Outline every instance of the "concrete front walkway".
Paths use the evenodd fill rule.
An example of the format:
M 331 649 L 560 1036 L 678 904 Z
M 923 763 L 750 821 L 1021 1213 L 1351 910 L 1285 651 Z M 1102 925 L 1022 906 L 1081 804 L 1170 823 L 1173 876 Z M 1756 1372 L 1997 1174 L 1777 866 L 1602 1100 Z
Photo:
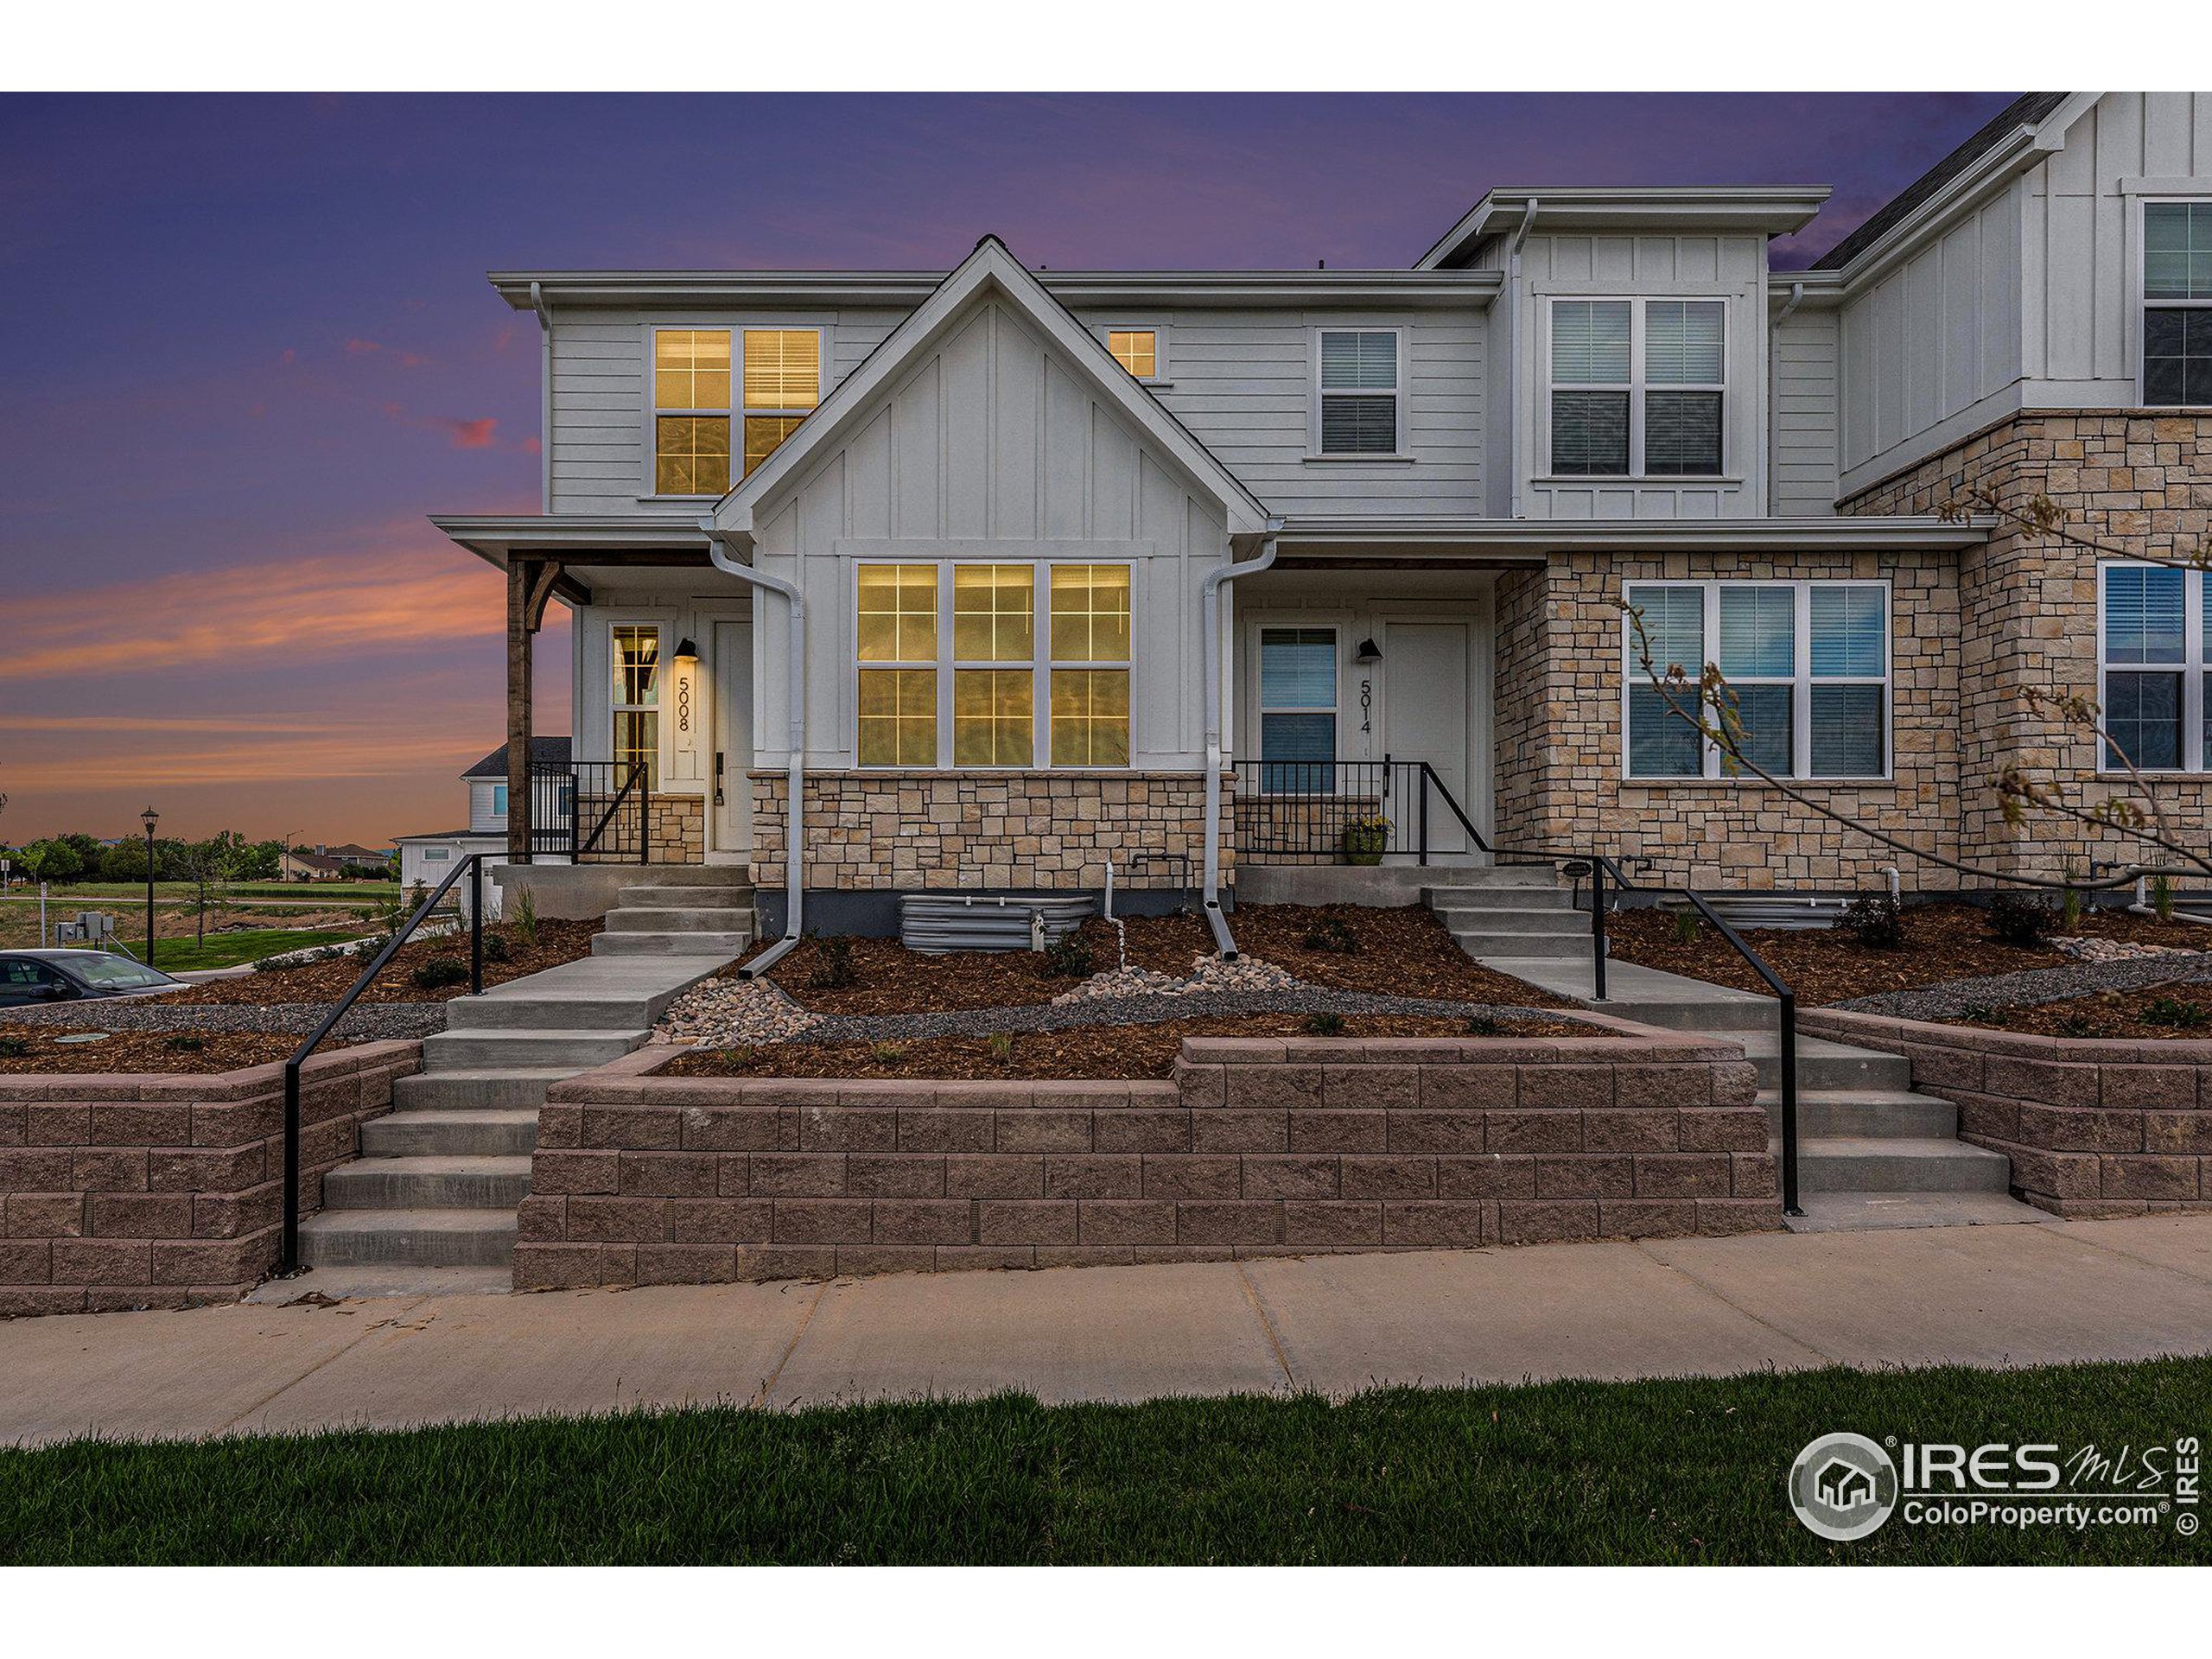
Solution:
M 0 1324 L 0 1446 L 81 1436 L 181 1437 L 717 1402 L 770 1406 L 1021 1389 L 1050 1402 L 1312 1389 L 1340 1395 L 1377 1384 L 1738 1373 L 1755 1369 L 1955 1363 L 1990 1366 L 2212 1351 L 2212 1214 L 2029 1226 L 1751 1236 L 1297 1259 L 510 1296 L 460 1295 L 48 1318 Z

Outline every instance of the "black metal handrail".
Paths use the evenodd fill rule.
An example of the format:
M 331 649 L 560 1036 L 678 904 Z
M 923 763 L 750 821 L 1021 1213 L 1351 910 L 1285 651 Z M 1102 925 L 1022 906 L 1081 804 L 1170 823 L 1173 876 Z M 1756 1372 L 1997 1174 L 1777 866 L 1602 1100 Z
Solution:
M 461 861 L 421 902 L 284 1065 L 283 1224 L 278 1272 L 283 1276 L 298 1271 L 299 1255 L 302 1067 L 379 974 L 465 873 L 470 877 L 470 994 L 482 993 L 483 864 L 486 855 L 474 852 Z
M 650 861 L 652 803 L 649 769 L 645 761 L 576 761 L 533 765 L 529 769 L 530 854 L 565 857 L 574 861 L 595 852 L 607 861 L 632 857 L 640 864 Z M 595 810 L 597 816 L 587 823 L 587 815 Z
M 1411 856 L 1426 867 L 1437 849 L 1431 845 L 1431 795 L 1439 796 L 1470 839 L 1471 849 L 1446 850 L 1487 850 L 1484 840 L 1429 761 L 1402 760 L 1388 754 L 1378 760 L 1262 760 L 1247 763 L 1253 787 L 1236 798 L 1235 811 L 1237 850 L 1246 856 L 1317 858 L 1353 850 L 1354 839 L 1363 844 L 1357 850 L 1383 855 Z

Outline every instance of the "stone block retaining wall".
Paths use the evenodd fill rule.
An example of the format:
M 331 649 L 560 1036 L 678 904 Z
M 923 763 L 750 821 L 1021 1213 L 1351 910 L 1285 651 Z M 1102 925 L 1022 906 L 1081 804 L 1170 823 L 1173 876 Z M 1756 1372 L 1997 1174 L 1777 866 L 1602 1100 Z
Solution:
M 728 1080 L 651 1075 L 671 1051 L 649 1048 L 555 1086 L 544 1108 L 514 1262 L 517 1287 L 720 1281 L 894 1270 L 1110 1263 L 1764 1230 L 1780 1225 L 1776 1172 L 1751 1066 L 1737 1046 L 1624 1028 L 1629 1034 L 1567 1039 L 1188 1039 L 1171 1082 Z
M 2006 1154 L 2012 1159 L 2013 1186 L 2024 1201 L 2063 1217 L 2109 1217 L 2212 1208 L 2212 1042 L 2086 1039 L 2024 1035 L 1830 1010 L 1811 1010 L 1800 1015 L 1802 1031 L 1902 1055 L 1911 1063 L 1913 1088 L 1954 1102 L 1959 1108 L 1961 1139 Z
M 0 1075 L 0 1316 L 184 1306 L 237 1297 L 275 1267 L 280 1242 L 283 1166 L 283 1066 L 273 1064 L 212 1075 Z M 323 1173 L 359 1154 L 359 1124 L 391 1109 L 393 1079 L 420 1069 L 419 1042 L 375 1042 L 316 1056 L 302 1070 L 302 1194 L 303 1212 L 319 1208 Z

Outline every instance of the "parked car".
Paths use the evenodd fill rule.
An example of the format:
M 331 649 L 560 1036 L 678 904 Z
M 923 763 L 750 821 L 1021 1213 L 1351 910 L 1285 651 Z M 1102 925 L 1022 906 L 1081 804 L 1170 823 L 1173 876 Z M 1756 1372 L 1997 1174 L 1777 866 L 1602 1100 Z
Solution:
M 160 995 L 180 988 L 186 982 L 123 956 L 92 950 L 49 949 L 0 951 L 0 1007 L 88 998 L 135 997 Z

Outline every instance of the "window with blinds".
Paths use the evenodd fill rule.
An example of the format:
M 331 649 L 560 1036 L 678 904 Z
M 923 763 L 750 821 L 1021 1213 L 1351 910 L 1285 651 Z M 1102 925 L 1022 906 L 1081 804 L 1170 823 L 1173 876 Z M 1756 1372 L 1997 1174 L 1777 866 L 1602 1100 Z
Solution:
M 1867 779 L 1887 776 L 1890 694 L 1887 587 L 1875 582 L 1715 582 L 1630 583 L 1627 602 L 1643 619 L 1654 666 L 1661 675 L 1678 666 L 1689 684 L 1661 690 L 1642 664 L 1632 618 L 1623 622 L 1626 772 L 1631 779 L 1724 778 L 1751 774 L 1820 779 Z M 1668 702 L 1670 696 L 1688 714 L 1699 715 L 1697 682 L 1708 661 L 1719 669 L 1726 709 L 1705 705 L 1701 716 L 1726 729 L 1732 717 L 1745 766 L 1707 740 Z
M 1260 760 L 1258 786 L 1262 792 L 1333 791 L 1338 717 L 1338 632 L 1333 626 L 1309 627 L 1264 627 L 1260 630 Z
M 2212 601 L 2201 570 L 2113 563 L 2101 569 L 2100 698 L 2103 738 L 2099 761 L 2105 771 L 2202 771 L 2212 767 L 2212 743 L 2206 736 L 2207 673 L 2212 667 L 2207 609 Z
M 1319 406 L 1317 424 L 1319 452 L 1325 455 L 1392 454 L 1400 451 L 1401 408 L 1401 338 L 1397 330 L 1323 330 L 1319 334 Z
M 2152 201 L 2143 205 L 2143 399 L 2146 405 L 2164 407 L 2212 406 L 2212 201 Z
M 747 330 L 743 333 L 743 473 L 747 475 L 783 442 L 819 402 L 821 382 L 821 334 L 813 329 Z
M 1718 300 L 1556 299 L 1550 302 L 1549 472 L 1561 477 L 1702 477 L 1723 472 L 1726 304 Z

